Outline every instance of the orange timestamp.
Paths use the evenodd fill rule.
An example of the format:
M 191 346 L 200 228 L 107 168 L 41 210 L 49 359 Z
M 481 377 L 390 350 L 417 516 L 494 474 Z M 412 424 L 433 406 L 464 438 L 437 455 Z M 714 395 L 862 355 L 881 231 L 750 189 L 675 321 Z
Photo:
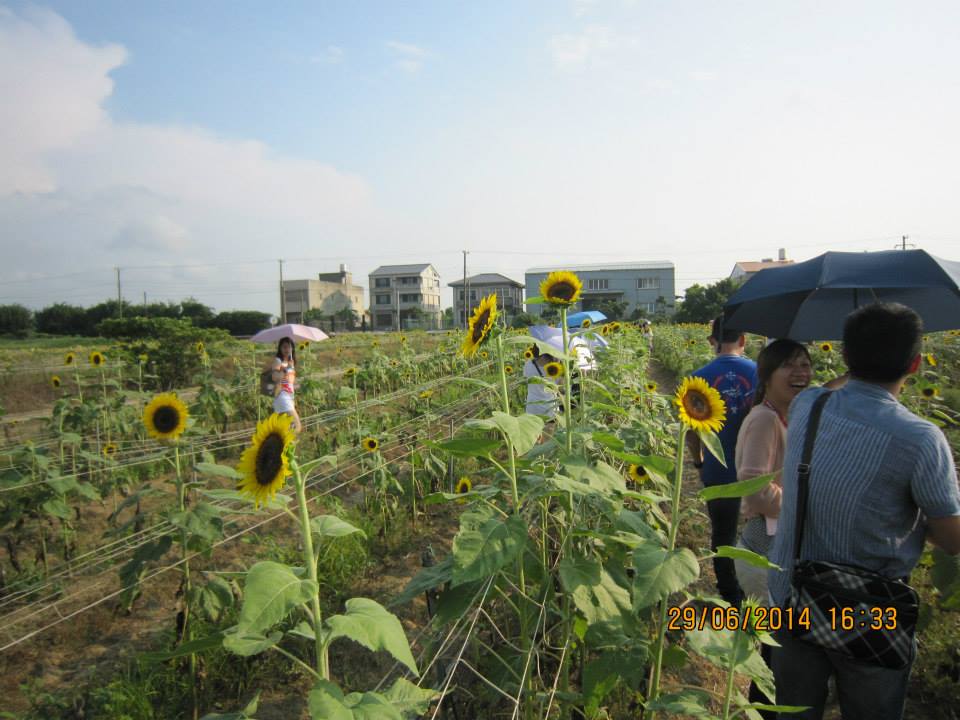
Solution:
M 808 631 L 812 628 L 810 608 L 800 609 L 748 605 L 742 607 L 712 607 L 676 606 L 668 608 L 668 630 L 687 631 L 708 629 L 717 630 L 746 630 L 772 632 L 797 629 Z M 897 626 L 897 609 L 893 607 L 872 607 L 854 607 L 830 608 L 822 617 L 831 631 L 874 630 L 895 630 Z

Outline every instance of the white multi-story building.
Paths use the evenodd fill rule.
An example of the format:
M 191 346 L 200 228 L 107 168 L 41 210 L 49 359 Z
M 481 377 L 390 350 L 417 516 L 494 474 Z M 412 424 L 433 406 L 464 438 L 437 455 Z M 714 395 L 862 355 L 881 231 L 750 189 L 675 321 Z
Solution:
M 369 275 L 370 307 L 371 324 L 374 330 L 393 330 L 413 328 L 435 329 L 441 327 L 440 275 L 431 264 L 414 264 L 410 265 L 392 265 L 379 267 Z
M 644 262 L 534 268 L 525 271 L 525 280 L 528 297 L 540 295 L 539 286 L 549 273 L 558 270 L 568 270 L 577 274 L 584 285 L 576 310 L 598 310 L 603 303 L 610 301 L 625 303 L 624 317 L 629 317 L 638 309 L 648 316 L 673 314 L 675 295 L 675 265 L 668 261 Z M 527 306 L 527 312 L 539 316 L 546 307 L 540 303 Z

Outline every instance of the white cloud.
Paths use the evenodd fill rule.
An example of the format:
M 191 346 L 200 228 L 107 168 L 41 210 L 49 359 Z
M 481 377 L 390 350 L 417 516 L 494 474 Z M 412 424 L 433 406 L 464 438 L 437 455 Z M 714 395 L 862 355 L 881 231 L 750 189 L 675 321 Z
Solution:
M 570 70 L 589 65 L 595 66 L 605 64 L 612 52 L 631 42 L 629 39 L 621 37 L 610 27 L 598 25 L 588 25 L 582 32 L 557 34 L 550 39 L 549 45 L 555 67 L 562 70 Z
M 227 139 L 203 128 L 115 121 L 104 106 L 114 87 L 109 73 L 125 63 L 126 51 L 117 45 L 96 47 L 79 40 L 64 19 L 48 11 L 28 10 L 19 15 L 0 9 L 0 169 L 0 250 L 10 260 L 5 270 L 12 278 L 40 271 L 48 276 L 96 267 L 150 263 L 172 264 L 242 258 L 316 255 L 318 238 L 337 237 L 346 248 L 375 215 L 366 182 L 324 163 L 278 154 L 257 140 Z M 20 251 L 8 252 L 15 238 Z M 242 296 L 227 304 L 244 304 Z
M 344 50 L 340 46 L 334 45 L 328 45 L 323 52 L 310 58 L 311 63 L 334 65 L 339 64 L 343 61 L 344 55 Z
M 426 50 L 416 45 L 395 41 L 387 41 L 386 46 L 393 56 L 395 66 L 411 74 L 419 71 L 423 66 L 429 54 Z

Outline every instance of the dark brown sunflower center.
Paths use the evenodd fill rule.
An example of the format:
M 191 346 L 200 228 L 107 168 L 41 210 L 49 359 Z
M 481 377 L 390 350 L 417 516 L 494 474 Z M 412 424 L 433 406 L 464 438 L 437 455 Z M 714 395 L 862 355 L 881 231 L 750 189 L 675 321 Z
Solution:
M 169 405 L 165 405 L 156 409 L 153 416 L 153 424 L 160 433 L 170 433 L 178 427 L 180 420 L 180 414 L 177 409 Z
M 548 297 L 568 301 L 572 299 L 576 292 L 576 288 L 570 283 L 566 281 L 559 281 L 550 287 L 548 291 Z
M 705 420 L 711 418 L 711 407 L 707 398 L 703 393 L 694 390 L 690 390 L 683 396 L 683 404 L 688 416 L 696 420 Z
M 102 360 L 100 356 L 94 356 L 94 364 L 97 365 L 101 364 Z
M 922 392 L 924 396 L 928 397 L 932 397 L 934 394 L 934 390 L 930 388 L 925 388 Z
M 255 477 L 257 484 L 267 487 L 273 483 L 282 467 L 283 445 L 283 439 L 278 433 L 272 433 L 264 439 L 259 448 L 256 456 Z
M 483 338 L 485 334 L 485 328 L 489 318 L 490 310 L 487 309 L 477 318 L 472 327 L 471 340 L 474 343 L 479 343 Z

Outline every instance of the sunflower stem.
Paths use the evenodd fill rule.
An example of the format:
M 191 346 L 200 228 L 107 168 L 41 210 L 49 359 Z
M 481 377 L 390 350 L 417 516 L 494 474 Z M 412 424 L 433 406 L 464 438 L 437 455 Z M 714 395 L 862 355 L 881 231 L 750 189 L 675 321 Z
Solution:
M 184 568 L 184 582 L 183 609 L 184 617 L 182 635 L 182 643 L 190 643 L 192 630 L 190 619 L 190 597 L 192 590 L 188 546 L 188 531 L 182 527 L 181 532 L 181 550 Z M 182 479 L 179 444 L 174 444 L 175 481 L 178 495 L 178 504 L 180 513 L 185 513 L 186 508 L 185 487 Z M 189 656 L 189 661 L 193 702 L 193 715 L 196 720 L 199 711 L 196 682 L 196 654 L 192 652 Z
M 566 449 L 568 455 L 572 454 L 572 426 L 571 397 L 570 362 L 568 357 L 569 343 L 569 337 L 567 325 L 567 309 L 566 305 L 562 305 L 560 309 L 563 344 L 563 357 L 565 389 L 564 398 L 565 435 Z
M 309 579 L 313 581 L 317 588 L 311 598 L 311 609 L 314 629 L 317 673 L 325 680 L 329 680 L 329 666 L 326 646 L 323 642 L 321 631 L 323 620 L 319 597 L 319 585 L 317 575 L 317 566 L 313 546 L 309 510 L 307 504 L 305 484 L 298 464 L 295 458 L 291 456 L 291 467 L 294 473 L 298 501 L 300 513 L 300 523 L 303 542 L 303 555 Z
M 675 548 L 678 530 L 682 481 L 684 448 L 687 426 L 681 422 L 678 439 L 676 464 L 674 471 L 674 483 L 671 501 L 671 519 L 668 537 L 668 552 L 672 552 Z M 657 633 L 657 641 L 655 647 L 654 661 L 651 667 L 651 671 L 648 696 L 649 700 L 656 700 L 659 695 L 659 689 L 664 649 L 668 604 L 665 597 L 660 603 L 659 621 L 656 629 Z M 651 720 L 655 718 L 656 712 L 651 713 Z

